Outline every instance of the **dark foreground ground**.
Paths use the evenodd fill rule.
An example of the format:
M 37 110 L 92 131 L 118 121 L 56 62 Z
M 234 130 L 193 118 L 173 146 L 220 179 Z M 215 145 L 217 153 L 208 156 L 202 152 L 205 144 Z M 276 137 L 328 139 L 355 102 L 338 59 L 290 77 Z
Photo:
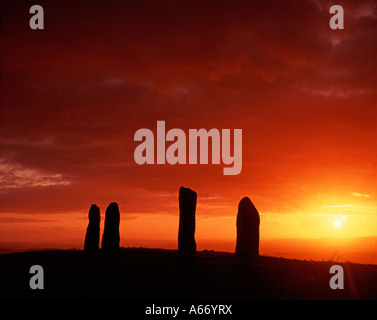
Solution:
M 336 262 L 320 262 L 295 260 L 262 256 L 241 258 L 229 253 L 203 251 L 191 256 L 180 255 L 174 250 L 134 248 L 122 248 L 116 252 L 101 251 L 93 255 L 88 255 L 82 251 L 72 250 L 40 251 L 8 254 L 0 256 L 1 285 L 0 298 L 32 298 L 109 299 L 150 299 L 154 300 L 167 299 L 171 300 L 180 299 L 221 299 L 228 300 L 251 299 L 377 299 L 377 265 L 370 265 L 343 263 L 345 290 L 332 290 L 329 286 L 329 280 L 333 275 L 328 273 L 330 268 Z M 32 265 L 41 265 L 44 269 L 44 290 L 31 290 L 29 286 L 30 277 L 29 270 Z

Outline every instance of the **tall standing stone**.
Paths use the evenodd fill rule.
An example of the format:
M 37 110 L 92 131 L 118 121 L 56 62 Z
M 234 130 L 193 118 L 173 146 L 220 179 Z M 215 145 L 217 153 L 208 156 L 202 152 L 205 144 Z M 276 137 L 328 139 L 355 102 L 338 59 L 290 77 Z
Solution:
M 240 254 L 259 255 L 259 231 L 260 219 L 259 214 L 257 210 L 251 201 L 248 197 L 244 197 L 240 202 L 238 207 L 237 222 L 237 233 L 236 250 L 236 254 Z
M 86 233 L 84 247 L 84 251 L 89 252 L 94 252 L 98 250 L 99 249 L 100 229 L 100 210 L 98 206 L 94 204 L 90 208 L 88 216 L 89 220 L 88 226 L 86 230 Z
M 101 243 L 103 248 L 119 248 L 120 238 L 119 228 L 120 220 L 120 214 L 118 204 L 114 202 L 107 207 L 106 212 L 104 229 Z
M 196 192 L 188 188 L 181 187 L 179 191 L 179 208 L 180 214 L 179 223 L 178 246 L 178 252 L 186 254 L 191 254 L 196 252 L 195 231 L 195 216 L 196 208 L 197 196 Z

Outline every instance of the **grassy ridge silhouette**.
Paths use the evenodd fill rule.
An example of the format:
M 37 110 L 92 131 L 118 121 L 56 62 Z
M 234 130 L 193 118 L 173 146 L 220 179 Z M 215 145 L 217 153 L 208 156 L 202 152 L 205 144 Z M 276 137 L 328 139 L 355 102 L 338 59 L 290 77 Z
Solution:
M 0 256 L 0 268 L 3 278 L 0 288 L 0 298 L 22 298 L 49 299 L 53 298 L 94 299 L 104 298 L 129 299 L 234 299 L 377 299 L 377 266 L 348 263 L 335 263 L 344 266 L 344 290 L 332 290 L 329 286 L 330 277 L 329 270 L 334 262 L 307 261 L 261 256 L 240 256 L 230 253 L 207 251 L 199 251 L 194 255 L 182 255 L 176 250 L 136 248 L 120 248 L 116 251 L 100 250 L 95 255 L 87 254 L 81 250 L 57 250 L 14 253 Z M 45 290 L 31 290 L 29 286 L 30 274 L 28 273 L 30 265 L 40 264 L 45 269 Z

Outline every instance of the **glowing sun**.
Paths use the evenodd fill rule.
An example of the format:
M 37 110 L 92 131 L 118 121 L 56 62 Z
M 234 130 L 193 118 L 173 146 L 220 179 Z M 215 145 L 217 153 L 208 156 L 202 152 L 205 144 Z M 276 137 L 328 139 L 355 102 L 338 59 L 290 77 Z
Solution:
M 333 223 L 335 227 L 339 228 L 342 224 L 340 220 L 335 220 Z

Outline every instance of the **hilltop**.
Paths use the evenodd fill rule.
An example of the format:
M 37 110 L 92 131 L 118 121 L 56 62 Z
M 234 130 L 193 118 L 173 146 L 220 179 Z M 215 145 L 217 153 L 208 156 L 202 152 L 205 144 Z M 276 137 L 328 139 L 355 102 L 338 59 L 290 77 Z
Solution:
M 135 248 L 121 248 L 116 251 L 102 251 L 91 255 L 79 250 L 63 250 L 33 251 L 0 255 L 0 267 L 2 275 L 2 284 L 0 288 L 0 298 L 19 298 L 48 299 L 54 298 L 93 299 L 111 298 L 140 300 L 151 299 L 157 300 L 166 299 L 223 299 L 232 300 L 255 299 L 377 299 L 377 265 L 296 260 L 266 256 L 240 257 L 230 253 L 209 251 L 201 251 L 194 255 L 181 255 L 175 250 Z M 329 270 L 333 264 L 343 265 L 345 276 L 345 290 L 332 290 L 329 286 L 330 275 Z M 30 276 L 29 269 L 34 264 L 41 265 L 44 269 L 45 290 L 30 290 L 29 285 Z

